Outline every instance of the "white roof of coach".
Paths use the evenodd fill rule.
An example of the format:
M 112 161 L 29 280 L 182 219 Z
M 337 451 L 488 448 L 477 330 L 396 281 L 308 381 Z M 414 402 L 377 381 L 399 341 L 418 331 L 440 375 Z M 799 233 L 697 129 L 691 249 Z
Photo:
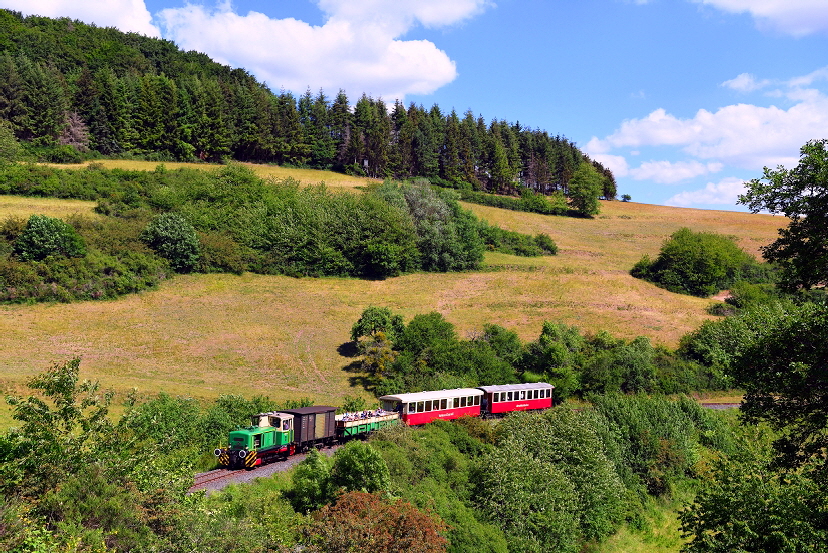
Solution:
M 381 396 L 379 400 L 398 401 L 405 403 L 438 399 L 468 396 L 474 396 L 483 395 L 482 390 L 471 388 L 454 389 L 435 391 L 428 391 L 413 393 L 409 393 Z
M 545 389 L 550 388 L 554 390 L 555 386 L 542 382 L 540 383 L 533 383 L 511 384 L 503 385 L 481 386 L 478 388 L 488 393 L 492 393 L 496 392 L 520 390 L 537 389 Z

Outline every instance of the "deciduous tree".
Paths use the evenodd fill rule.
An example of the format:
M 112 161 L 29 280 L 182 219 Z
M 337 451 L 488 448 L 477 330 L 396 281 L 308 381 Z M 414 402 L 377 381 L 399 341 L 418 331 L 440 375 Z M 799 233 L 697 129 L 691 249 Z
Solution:
M 787 227 L 779 231 L 780 236 L 775 242 L 763 248 L 764 258 L 782 266 L 782 285 L 789 290 L 808 288 L 828 282 L 828 139 L 809 141 L 801 148 L 799 164 L 791 170 L 780 166 L 774 170 L 766 167 L 762 178 L 749 181 L 747 193 L 739 197 L 739 203 L 747 206 L 755 213 L 761 211 L 783 214 L 791 220 Z
M 314 521 L 303 531 L 308 545 L 307 551 L 330 553 L 376 552 L 395 553 L 436 553 L 445 551 L 447 542 L 442 536 L 446 529 L 445 525 L 436 518 L 417 509 L 409 503 L 398 500 L 392 503 L 386 502 L 379 495 L 359 492 L 351 492 L 341 496 L 334 505 L 327 506 L 314 516 Z

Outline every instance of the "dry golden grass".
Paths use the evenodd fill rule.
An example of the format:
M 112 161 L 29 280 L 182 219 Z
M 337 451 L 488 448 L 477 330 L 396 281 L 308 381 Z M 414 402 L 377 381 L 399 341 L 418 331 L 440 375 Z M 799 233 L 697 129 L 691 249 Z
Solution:
M 561 321 L 592 332 L 602 329 L 628 339 L 642 334 L 673 348 L 682 336 L 709 318 L 705 311 L 711 300 L 673 294 L 629 276 L 628 271 L 643 253 L 656 254 L 663 240 L 680 226 L 733 234 L 745 249 L 755 254 L 760 246 L 773 240 L 784 219 L 760 215 L 672 208 L 622 202 L 603 202 L 602 215 L 592 220 L 536 215 L 468 205 L 478 215 L 507 229 L 530 233 L 546 232 L 561 246 L 559 256 L 527 259 L 496 253 L 487 253 L 485 269 L 475 273 L 415 274 L 382 281 L 347 279 L 307 279 L 254 275 L 193 275 L 177 277 L 153 291 L 105 302 L 44 305 L 0 305 L 0 387 L 18 387 L 25 378 L 76 355 L 82 356 L 82 377 L 97 379 L 121 392 L 136 386 L 143 393 L 167 392 L 209 398 L 223 393 L 264 394 L 279 400 L 309 396 L 316 402 L 339 404 L 344 393 L 364 393 L 349 380 L 356 375 L 343 369 L 354 360 L 339 354 L 338 347 L 348 341 L 350 326 L 369 305 L 389 306 L 409 320 L 415 314 L 438 310 L 465 336 L 491 321 L 516 331 L 524 341 L 536 338 L 544 320 Z M 319 181 L 308 175 L 303 182 Z
M 0 222 L 9 217 L 26 218 L 34 214 L 43 215 L 65 219 L 72 215 L 79 214 L 92 217 L 97 217 L 93 210 L 97 202 L 77 200 L 62 200 L 50 198 L 34 198 L 0 195 Z
M 244 163 L 258 175 L 264 178 L 282 179 L 290 176 L 304 184 L 316 184 L 323 181 L 328 187 L 352 189 L 365 186 L 370 183 L 379 181 L 362 177 L 355 177 L 330 171 L 307 169 L 288 168 L 275 165 Z M 77 169 L 85 167 L 90 163 L 98 163 L 109 169 L 117 168 L 127 170 L 153 171 L 158 165 L 163 165 L 168 169 L 189 168 L 209 171 L 218 169 L 222 165 L 214 164 L 175 162 L 153 162 L 133 160 L 97 160 L 78 164 L 45 164 L 60 168 Z

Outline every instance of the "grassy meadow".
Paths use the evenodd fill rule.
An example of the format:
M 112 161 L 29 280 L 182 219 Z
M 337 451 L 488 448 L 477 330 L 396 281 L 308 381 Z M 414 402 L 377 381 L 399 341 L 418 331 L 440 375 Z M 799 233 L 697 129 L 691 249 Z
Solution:
M 291 177 L 305 184 L 315 184 L 321 182 L 332 188 L 353 188 L 365 186 L 371 182 L 380 182 L 375 179 L 351 176 L 330 171 L 283 167 L 275 165 L 270 165 L 242 163 L 253 169 L 256 174 L 263 178 L 282 179 Z M 222 166 L 202 163 L 176 162 L 151 162 L 136 160 L 105 160 L 88 161 L 80 164 L 44 164 L 60 168 L 71 169 L 81 169 L 92 163 L 99 164 L 108 169 L 115 169 L 152 171 L 159 165 L 163 165 L 169 170 L 184 168 L 204 170 L 214 170 Z
M 605 330 L 627 339 L 644 334 L 654 342 L 674 347 L 682 336 L 710 317 L 705 310 L 712 300 L 677 295 L 629 276 L 628 271 L 644 253 L 655 255 L 664 239 L 680 226 L 735 235 L 742 247 L 752 253 L 773 240 L 784 219 L 765 215 L 672 208 L 633 203 L 603 202 L 601 215 L 591 220 L 514 212 L 470 204 L 465 205 L 479 216 L 506 229 L 529 233 L 547 232 L 560 246 L 559 256 L 538 258 L 523 258 L 489 252 L 481 272 L 441 274 L 415 274 L 379 281 L 332 278 L 313 279 L 255 275 L 190 275 L 176 277 L 153 291 L 102 302 L 0 306 L 0 391 L 21 392 L 23 380 L 55 363 L 80 355 L 82 377 L 95 379 L 121 393 L 133 388 L 146 395 L 163 391 L 208 399 L 224 393 L 263 394 L 279 400 L 309 397 L 318 403 L 341 404 L 343 394 L 363 394 L 358 373 L 346 369 L 355 359 L 346 356 L 350 327 L 369 305 L 389 306 L 407 318 L 436 309 L 455 325 L 462 337 L 476 331 L 490 321 L 514 330 L 526 341 L 537 338 L 544 320 L 560 321 L 591 331 Z M 43 199 L 0 197 L 0 218 L 41 213 L 61 216 L 78 211 L 90 213 L 94 203 Z M 262 175 L 293 176 L 307 183 L 328 182 L 328 173 L 257 166 Z M 363 186 L 367 181 L 331 173 L 348 187 Z M 106 161 L 107 166 L 123 163 L 151 169 L 157 164 Z M 8 423 L 8 414 L 0 409 L 0 426 Z

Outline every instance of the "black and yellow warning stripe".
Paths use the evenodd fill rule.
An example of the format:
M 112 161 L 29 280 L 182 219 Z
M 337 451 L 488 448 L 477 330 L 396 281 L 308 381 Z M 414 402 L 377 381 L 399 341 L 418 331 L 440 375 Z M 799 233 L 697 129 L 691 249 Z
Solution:
M 245 467 L 249 468 L 253 467 L 257 459 L 257 454 L 256 450 L 250 450 L 248 454 L 244 460 Z

